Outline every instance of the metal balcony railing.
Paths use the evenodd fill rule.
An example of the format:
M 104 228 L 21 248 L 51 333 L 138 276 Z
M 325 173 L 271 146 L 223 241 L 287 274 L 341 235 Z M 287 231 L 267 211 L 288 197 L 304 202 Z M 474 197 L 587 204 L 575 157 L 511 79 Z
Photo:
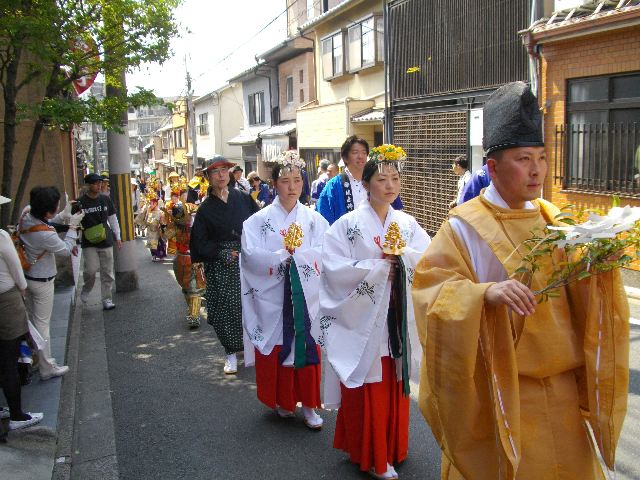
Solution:
M 554 183 L 561 183 L 563 189 L 640 197 L 640 122 L 628 123 L 567 124 L 556 125 L 554 148 Z

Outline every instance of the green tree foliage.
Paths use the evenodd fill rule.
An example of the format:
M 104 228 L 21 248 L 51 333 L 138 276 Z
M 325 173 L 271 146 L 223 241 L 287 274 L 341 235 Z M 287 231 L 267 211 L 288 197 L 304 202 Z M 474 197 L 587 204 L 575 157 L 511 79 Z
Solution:
M 4 111 L 3 122 L 4 140 L 2 158 L 2 178 L 1 193 L 14 199 L 12 211 L 4 204 L 0 221 L 4 225 L 17 220 L 38 143 L 44 128 L 70 129 L 72 125 L 87 121 L 96 122 L 108 130 L 122 131 L 122 120 L 129 106 L 151 105 L 160 103 L 151 91 L 141 89 L 133 94 L 100 100 L 75 96 L 72 83 L 88 74 L 102 72 L 111 86 L 121 85 L 122 73 L 151 62 L 161 63 L 170 57 L 170 40 L 179 33 L 173 13 L 182 0 L 3 0 L 0 5 L 0 87 L 2 91 Z M 15 159 L 16 131 L 26 119 L 33 130 L 25 159 Z M 41 97 L 28 104 L 19 103 L 26 96 L 21 94 L 30 86 L 36 86 L 42 93 Z M 12 182 L 15 166 L 23 165 L 19 183 L 16 188 Z M 75 47 L 82 42 L 91 46 L 90 50 Z

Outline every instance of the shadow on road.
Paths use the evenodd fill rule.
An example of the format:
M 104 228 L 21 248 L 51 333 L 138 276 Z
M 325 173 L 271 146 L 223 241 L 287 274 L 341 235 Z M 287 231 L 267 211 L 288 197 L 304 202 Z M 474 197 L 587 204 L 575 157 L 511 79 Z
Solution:
M 138 241 L 139 275 L 140 290 L 115 296 L 118 309 L 105 315 L 105 330 L 113 404 L 117 452 L 121 479 L 248 479 L 327 479 L 370 478 L 348 461 L 345 454 L 332 448 L 336 412 L 322 411 L 326 426 L 319 432 L 310 431 L 303 425 L 301 413 L 294 419 L 282 420 L 256 400 L 254 370 L 240 367 L 238 375 L 228 376 L 223 373 L 224 353 L 210 326 L 204 322 L 199 330 L 188 331 L 184 317 L 186 307 L 169 262 L 152 263 L 142 245 Z M 440 452 L 416 404 L 412 402 L 409 457 L 398 470 L 403 479 L 439 479 Z

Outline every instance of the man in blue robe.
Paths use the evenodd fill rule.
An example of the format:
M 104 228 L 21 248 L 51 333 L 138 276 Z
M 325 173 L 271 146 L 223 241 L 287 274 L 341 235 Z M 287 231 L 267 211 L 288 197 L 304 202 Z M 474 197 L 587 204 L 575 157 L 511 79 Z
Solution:
M 355 209 L 363 202 L 367 200 L 367 193 L 362 184 L 362 173 L 369 154 L 369 146 L 367 141 L 354 135 L 347 138 L 341 148 L 341 156 L 346 166 L 344 172 L 330 179 L 322 190 L 315 209 L 331 224 L 345 214 Z M 402 200 L 398 196 L 392 204 L 393 209 L 399 210 L 403 208 Z
M 486 163 L 482 168 L 475 171 L 466 185 L 463 191 L 461 203 L 468 201 L 478 196 L 483 188 L 488 187 L 491 182 Z

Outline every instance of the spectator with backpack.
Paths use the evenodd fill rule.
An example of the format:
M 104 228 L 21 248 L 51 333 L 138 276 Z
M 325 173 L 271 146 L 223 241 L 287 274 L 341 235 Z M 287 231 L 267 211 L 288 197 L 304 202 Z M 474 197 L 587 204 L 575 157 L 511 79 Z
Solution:
M 114 205 L 109 197 L 101 194 L 102 177 L 94 172 L 85 176 L 85 184 L 88 188 L 85 194 L 80 197 L 77 202 L 85 214 L 81 224 L 83 229 L 81 244 L 84 256 L 83 278 L 84 282 L 80 297 L 82 302 L 86 303 L 90 293 L 94 286 L 96 273 L 100 270 L 101 294 L 103 310 L 110 310 L 115 308 L 112 298 L 112 287 L 115 280 L 114 273 L 113 246 L 115 242 L 119 249 L 122 245 L 120 237 L 120 229 Z
M 44 346 L 41 351 L 39 372 L 42 380 L 65 375 L 69 370 L 67 366 L 59 366 L 51 354 L 50 337 L 50 324 L 54 298 L 54 282 L 57 272 L 55 256 L 64 256 L 77 255 L 78 251 L 76 245 L 77 229 L 83 217 L 83 211 L 70 216 L 70 204 L 58 215 L 61 195 L 56 187 L 34 187 L 30 193 L 30 205 L 24 209 L 18 225 L 18 235 L 23 246 L 27 264 L 23 262 L 24 274 L 27 282 L 26 305 L 32 322 L 44 340 Z M 51 223 L 60 223 L 70 221 L 69 228 L 62 240 Z
M 24 303 L 24 296 L 27 284 L 19 259 L 12 241 L 8 233 L 0 229 L 0 384 L 7 401 L 8 407 L 0 407 L 0 418 L 9 418 L 9 430 L 29 427 L 41 421 L 43 417 L 42 413 L 23 412 L 22 408 L 21 395 L 21 383 L 18 368 L 21 341 L 28 333 L 27 315 Z M 0 205 L 10 202 L 8 198 L 0 196 Z

